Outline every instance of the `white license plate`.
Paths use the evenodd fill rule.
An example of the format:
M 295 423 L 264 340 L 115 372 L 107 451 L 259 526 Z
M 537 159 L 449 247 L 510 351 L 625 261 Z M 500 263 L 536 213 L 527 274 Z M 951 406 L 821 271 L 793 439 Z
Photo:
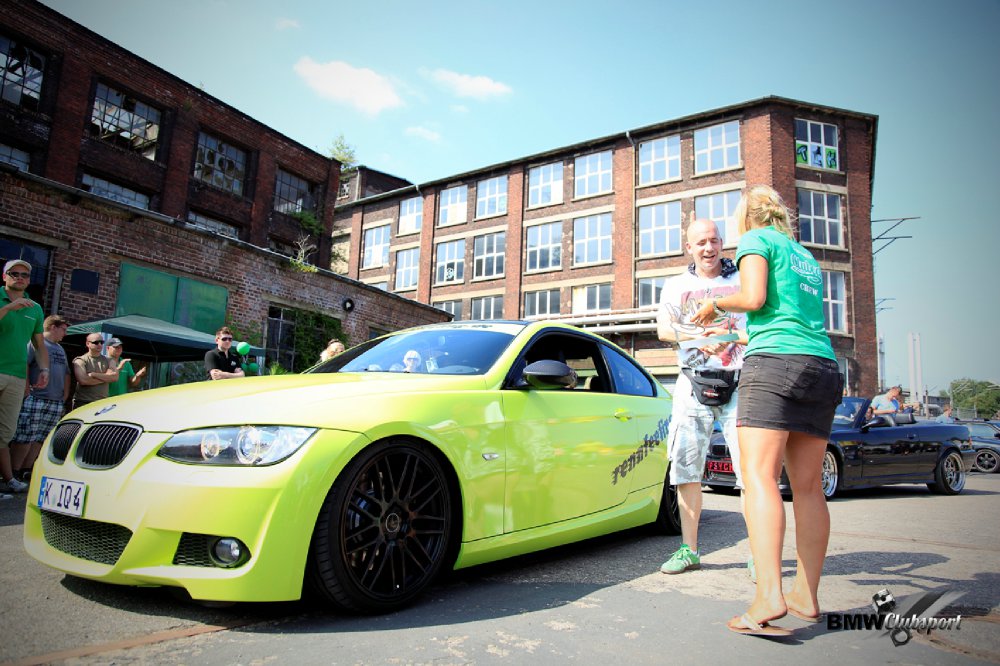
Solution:
M 38 500 L 38 505 L 41 509 L 79 517 L 83 516 L 87 487 L 85 483 L 42 476 Z

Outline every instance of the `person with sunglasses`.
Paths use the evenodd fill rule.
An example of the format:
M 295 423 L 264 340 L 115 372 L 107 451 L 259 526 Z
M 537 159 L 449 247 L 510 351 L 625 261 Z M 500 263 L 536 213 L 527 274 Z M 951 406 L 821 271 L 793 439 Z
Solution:
M 109 385 L 117 381 L 119 375 L 117 367 L 112 365 L 107 357 L 103 355 L 104 341 L 101 333 L 92 333 L 87 335 L 86 342 L 87 352 L 73 359 L 73 371 L 77 384 L 73 400 L 73 408 L 76 409 L 95 401 L 109 397 Z
M 210 380 L 218 380 L 244 377 L 245 373 L 242 369 L 242 358 L 238 353 L 231 349 L 233 342 L 233 334 L 229 328 L 224 326 L 217 331 L 216 336 L 217 348 L 207 351 L 204 358 L 205 368 Z
M 25 292 L 30 282 L 31 266 L 26 261 L 14 259 L 6 262 L 3 271 L 4 286 L 0 290 L 0 478 L 0 495 L 8 499 L 11 492 L 20 493 L 27 491 L 27 485 L 13 477 L 9 447 L 10 441 L 15 433 L 27 381 L 27 346 L 29 342 L 34 346 L 40 374 L 34 388 L 43 388 L 48 384 L 49 370 L 49 359 L 43 336 L 44 314 L 40 305 L 26 296 Z

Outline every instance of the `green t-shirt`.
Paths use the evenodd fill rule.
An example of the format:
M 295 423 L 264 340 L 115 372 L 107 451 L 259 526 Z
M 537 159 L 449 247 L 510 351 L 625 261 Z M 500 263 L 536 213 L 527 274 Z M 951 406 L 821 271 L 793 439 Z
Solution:
M 128 391 L 130 380 L 136 375 L 129 361 L 120 369 L 118 379 L 114 382 L 109 384 L 108 389 L 109 397 L 126 394 Z
M 736 256 L 737 265 L 747 255 L 760 255 L 768 261 L 768 278 L 766 300 L 760 310 L 747 313 L 749 344 L 746 351 L 747 356 L 758 353 L 811 355 L 835 360 L 835 355 L 824 325 L 823 292 L 822 272 L 818 263 L 807 249 L 771 227 L 751 229 L 740 238 Z
M 34 303 L 31 307 L 10 311 L 0 320 L 0 374 L 22 378 L 26 378 L 27 366 L 27 344 L 34 335 L 43 333 L 44 314 L 40 304 Z M 5 287 L 0 286 L 0 308 L 12 302 L 8 295 Z

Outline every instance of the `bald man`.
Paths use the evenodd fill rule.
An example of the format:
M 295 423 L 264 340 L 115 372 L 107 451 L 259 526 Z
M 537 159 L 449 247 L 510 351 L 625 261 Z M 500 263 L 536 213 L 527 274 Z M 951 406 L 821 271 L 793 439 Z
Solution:
M 680 547 L 661 567 L 662 573 L 677 574 L 701 567 L 698 547 L 698 528 L 702 506 L 701 483 L 714 422 L 719 421 L 730 449 L 737 488 L 743 488 L 736 428 L 736 384 L 743 359 L 746 340 L 745 315 L 719 311 L 710 329 L 689 323 L 699 307 L 699 299 L 720 297 L 739 291 L 739 273 L 731 260 L 722 257 L 723 240 L 714 221 L 699 219 L 691 222 L 687 228 L 685 249 L 694 261 L 683 273 L 665 281 L 657 319 L 659 340 L 678 345 L 677 359 L 680 370 L 674 392 L 671 418 L 667 436 L 670 459 L 670 483 L 677 486 L 683 541 Z M 727 399 L 725 391 L 717 390 L 719 380 L 732 388 Z

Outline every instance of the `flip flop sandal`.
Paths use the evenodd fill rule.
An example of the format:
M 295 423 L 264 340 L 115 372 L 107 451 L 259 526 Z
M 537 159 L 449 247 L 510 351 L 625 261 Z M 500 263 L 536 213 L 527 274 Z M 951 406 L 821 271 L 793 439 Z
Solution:
M 790 630 L 780 627 L 770 625 L 767 620 L 757 624 L 747 613 L 742 614 L 744 615 L 738 617 L 734 616 L 726 625 L 732 631 L 739 634 L 772 637 L 785 637 L 793 634 Z M 737 620 L 742 625 L 734 625 Z
M 787 608 L 788 613 L 801 620 L 806 622 L 813 623 L 819 623 L 823 615 L 819 614 L 813 616 L 805 614 L 790 607 Z

